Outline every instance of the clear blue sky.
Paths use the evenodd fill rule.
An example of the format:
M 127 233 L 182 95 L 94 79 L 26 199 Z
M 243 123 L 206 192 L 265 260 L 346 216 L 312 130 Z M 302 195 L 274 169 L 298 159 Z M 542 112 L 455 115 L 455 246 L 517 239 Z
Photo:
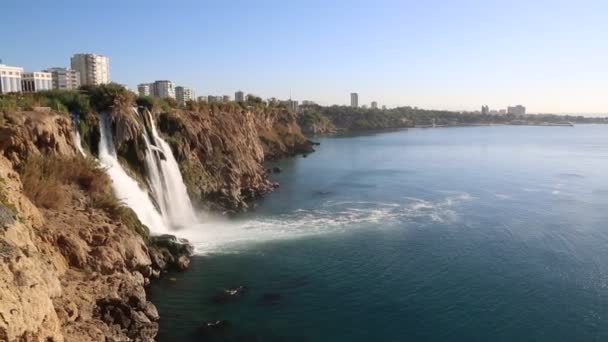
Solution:
M 232 94 L 239 89 L 266 97 L 288 98 L 290 89 L 294 98 L 314 100 L 322 104 L 347 104 L 351 90 L 359 92 L 361 104 L 374 100 L 389 106 L 405 105 L 442 109 L 478 109 L 483 103 L 501 109 L 510 104 L 525 104 L 531 112 L 565 112 L 608 113 L 608 1 L 514 0 L 337 1 L 154 1 L 124 0 L 118 1 L 2 0 L 0 7 L 3 37 L 0 52 L 5 64 L 22 66 L 31 71 L 51 66 L 68 66 L 71 54 L 78 52 L 99 52 L 110 57 L 112 80 L 133 87 L 138 83 L 168 78 L 179 84 L 193 87 L 198 95 Z

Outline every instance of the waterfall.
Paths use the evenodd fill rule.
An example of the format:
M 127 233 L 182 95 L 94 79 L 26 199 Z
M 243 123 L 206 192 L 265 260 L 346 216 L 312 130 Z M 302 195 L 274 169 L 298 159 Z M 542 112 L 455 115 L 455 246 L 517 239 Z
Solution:
M 115 147 L 113 142 L 111 129 L 109 121 L 106 115 L 100 115 L 100 127 L 99 160 L 102 165 L 107 169 L 107 174 L 111 177 L 113 190 L 118 198 L 135 212 L 141 222 L 148 227 L 153 234 L 160 234 L 167 233 L 169 229 L 165 223 L 165 219 L 160 215 L 146 191 L 140 188 L 138 183 L 126 173 L 118 161 Z
M 85 152 L 82 146 L 81 135 L 80 137 L 79 128 L 79 122 L 80 118 L 79 118 L 78 114 L 72 114 L 71 116 L 73 125 L 74 125 L 73 135 L 73 139 L 76 146 L 78 150 L 82 156 L 86 156 Z
M 144 135 L 144 139 L 146 147 L 146 156 L 145 161 L 148 179 L 155 198 L 160 208 L 161 213 L 167 225 L 181 227 L 190 225 L 196 222 L 196 218 L 193 207 L 191 203 L 177 162 L 168 143 L 161 138 L 158 133 L 153 119 L 151 114 L 148 110 L 144 110 L 141 116 L 143 120 L 146 131 Z M 139 112 L 134 107 L 133 111 L 139 115 Z

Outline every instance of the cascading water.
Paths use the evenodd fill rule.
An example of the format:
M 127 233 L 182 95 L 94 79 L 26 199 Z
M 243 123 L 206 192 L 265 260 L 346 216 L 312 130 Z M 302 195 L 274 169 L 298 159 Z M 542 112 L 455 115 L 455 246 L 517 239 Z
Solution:
M 148 110 L 144 110 L 142 116 L 146 130 L 144 137 L 146 148 L 146 168 L 149 180 L 154 196 L 157 201 L 166 224 L 173 226 L 187 226 L 196 222 L 196 217 L 191 203 L 177 162 L 173 155 L 170 146 L 158 135 L 153 118 Z M 134 111 L 138 114 L 140 113 L 134 107 Z
M 78 127 L 79 127 L 79 117 L 76 113 L 71 115 L 72 119 L 72 122 L 74 126 L 73 137 L 73 139 L 75 143 L 77 148 L 82 156 L 86 155 L 82 146 L 81 136 L 80 135 Z
M 106 115 L 100 115 L 100 129 L 99 158 L 100 163 L 108 170 L 106 171 L 112 180 L 113 189 L 116 195 L 121 201 L 135 212 L 141 222 L 147 226 L 153 234 L 159 234 L 168 233 L 168 229 L 163 218 L 156 209 L 147 192 L 139 187 L 138 183 L 127 174 L 118 161 L 115 147 L 113 142 L 110 124 Z

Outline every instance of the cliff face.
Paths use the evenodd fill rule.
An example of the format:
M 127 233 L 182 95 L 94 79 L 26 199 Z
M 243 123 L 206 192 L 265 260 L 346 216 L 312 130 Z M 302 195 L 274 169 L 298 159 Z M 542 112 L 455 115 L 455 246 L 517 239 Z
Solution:
M 0 259 L 0 341 L 54 341 L 153 340 L 158 328 L 158 314 L 154 305 L 146 301 L 144 285 L 170 264 L 171 253 L 165 248 L 149 247 L 140 233 L 134 227 L 139 223 L 130 210 L 120 207 L 112 196 L 105 173 L 77 154 L 73 141 L 70 121 L 66 117 L 47 113 L 18 112 L 10 115 L 0 114 Z
M 300 153 L 312 153 L 311 145 L 303 135 L 297 123 L 294 114 L 278 108 L 252 109 L 244 109 L 237 105 L 227 105 L 201 108 L 197 111 L 175 110 L 158 115 L 158 126 L 173 150 L 192 198 L 196 201 L 219 206 L 224 209 L 233 210 L 247 209 L 249 201 L 272 190 L 275 185 L 269 182 L 266 172 L 262 164 L 264 160 L 275 159 Z

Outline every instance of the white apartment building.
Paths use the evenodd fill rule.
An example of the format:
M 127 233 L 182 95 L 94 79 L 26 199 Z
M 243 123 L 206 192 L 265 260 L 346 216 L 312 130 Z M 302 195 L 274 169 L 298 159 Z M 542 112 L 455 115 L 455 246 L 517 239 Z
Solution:
M 52 90 L 52 74 L 49 72 L 24 72 L 22 75 L 22 80 L 21 80 L 23 92 L 35 92 L 47 90 Z
M 49 72 L 52 76 L 52 85 L 53 89 L 68 90 L 72 90 L 80 88 L 80 74 L 78 71 L 70 69 L 59 67 L 54 67 L 44 70 L 44 72 Z
M 71 59 L 71 68 L 80 73 L 80 85 L 98 85 L 108 83 L 110 82 L 110 65 L 109 58 L 103 55 L 91 54 L 75 54 Z
M 10 66 L 2 64 L 0 64 L 0 94 L 4 94 L 14 92 L 22 92 L 22 86 L 21 82 L 24 68 L 20 67 Z
M 187 103 L 185 102 L 191 101 L 195 99 L 195 95 L 193 90 L 189 87 L 177 86 L 175 89 L 175 94 L 178 104 L 183 106 Z
M 139 84 L 137 87 L 139 96 L 151 96 L 152 94 L 151 92 L 152 84 L 146 83 L 142 84 Z
M 151 90 L 151 94 L 154 96 L 161 98 L 175 98 L 175 90 L 174 85 L 172 81 L 164 80 L 158 80 L 153 83 Z

